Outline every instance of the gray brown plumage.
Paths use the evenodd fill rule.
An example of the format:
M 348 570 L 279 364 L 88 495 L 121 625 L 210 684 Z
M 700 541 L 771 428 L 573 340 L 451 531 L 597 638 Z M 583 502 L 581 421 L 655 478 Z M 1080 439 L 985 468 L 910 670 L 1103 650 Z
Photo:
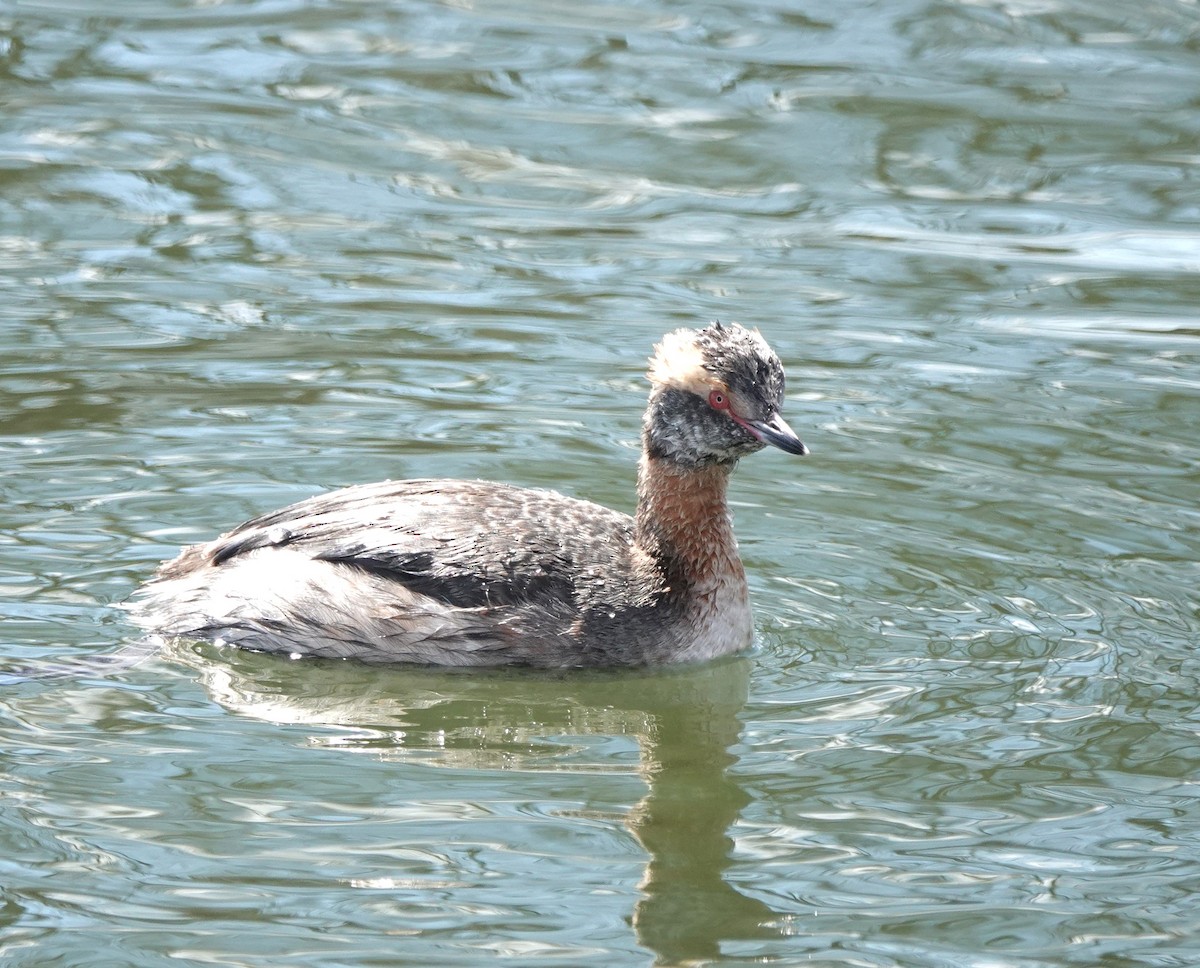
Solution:
M 743 649 L 752 637 L 747 588 L 725 499 L 728 478 L 738 459 L 772 444 L 799 456 L 808 451 L 778 414 L 785 389 L 782 365 L 759 334 L 737 325 L 714 324 L 702 330 L 667 333 L 650 362 L 651 395 L 644 419 L 635 517 L 552 492 L 485 482 L 418 480 L 353 485 L 253 519 L 207 544 L 192 546 L 161 567 L 133 610 L 138 622 L 159 635 L 210 640 L 256 650 L 372 661 L 459 665 L 521 664 L 546 667 L 656 664 L 713 657 Z

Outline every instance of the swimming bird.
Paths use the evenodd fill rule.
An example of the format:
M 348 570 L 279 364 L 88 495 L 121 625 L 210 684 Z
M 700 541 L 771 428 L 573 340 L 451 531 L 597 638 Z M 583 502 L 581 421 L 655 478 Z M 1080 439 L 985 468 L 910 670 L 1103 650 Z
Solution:
M 349 486 L 252 519 L 210 542 L 193 546 L 160 567 L 134 607 L 135 621 L 162 637 L 206 640 L 253 650 L 308 656 L 455 666 L 523 665 L 547 668 L 652 665 L 712 658 L 745 649 L 753 636 L 748 591 L 726 500 L 728 480 L 739 459 L 771 445 L 798 456 L 809 451 L 780 415 L 786 381 L 780 360 L 756 329 L 716 322 L 702 329 L 670 331 L 655 348 L 648 373 L 651 389 L 644 419 L 634 516 L 550 491 L 480 481 L 404 480 Z

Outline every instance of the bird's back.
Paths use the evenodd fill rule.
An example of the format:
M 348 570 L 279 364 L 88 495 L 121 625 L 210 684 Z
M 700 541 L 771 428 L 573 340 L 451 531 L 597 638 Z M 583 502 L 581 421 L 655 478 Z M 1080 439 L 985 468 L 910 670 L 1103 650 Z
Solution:
M 485 482 L 414 480 L 360 485 L 321 495 L 251 520 L 207 544 L 193 546 L 161 568 L 139 613 L 142 623 L 166 634 L 215 639 L 269 651 L 448 664 L 528 663 L 538 665 L 608 664 L 614 661 L 653 661 L 653 657 L 609 653 L 650 648 L 663 639 L 663 623 L 671 618 L 669 586 L 656 563 L 635 548 L 633 518 L 598 505 L 546 491 Z

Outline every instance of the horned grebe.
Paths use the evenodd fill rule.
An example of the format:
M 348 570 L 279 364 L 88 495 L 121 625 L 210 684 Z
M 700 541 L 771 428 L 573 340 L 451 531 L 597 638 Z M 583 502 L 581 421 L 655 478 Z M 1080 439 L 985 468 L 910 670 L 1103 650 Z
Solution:
M 543 667 L 644 665 L 707 659 L 744 649 L 752 632 L 747 585 L 726 502 L 727 481 L 739 458 L 771 445 L 802 457 L 808 450 L 780 416 L 785 377 L 779 359 L 756 330 L 715 323 L 704 329 L 671 331 L 657 347 L 648 374 L 652 387 L 643 422 L 635 517 L 556 493 L 495 483 L 448 480 L 411 480 L 350 486 L 253 519 L 208 543 L 190 547 L 160 568 L 134 607 L 135 621 L 161 636 L 196 639 L 291 655 L 459 666 L 525 665 Z

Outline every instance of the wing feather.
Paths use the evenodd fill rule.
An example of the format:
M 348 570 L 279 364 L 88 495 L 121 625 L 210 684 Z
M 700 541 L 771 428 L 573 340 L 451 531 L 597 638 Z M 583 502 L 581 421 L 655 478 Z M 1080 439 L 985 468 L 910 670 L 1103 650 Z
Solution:
M 485 482 L 412 480 L 358 485 L 327 493 L 252 519 L 210 543 L 189 550 L 159 571 L 162 579 L 176 578 L 204 565 L 217 567 L 263 548 L 285 548 L 313 559 L 351 566 L 452 606 L 466 608 L 528 604 L 576 610 L 586 604 L 587 590 L 578 588 L 575 576 L 628 575 L 633 544 L 632 518 L 595 504 L 544 491 Z

